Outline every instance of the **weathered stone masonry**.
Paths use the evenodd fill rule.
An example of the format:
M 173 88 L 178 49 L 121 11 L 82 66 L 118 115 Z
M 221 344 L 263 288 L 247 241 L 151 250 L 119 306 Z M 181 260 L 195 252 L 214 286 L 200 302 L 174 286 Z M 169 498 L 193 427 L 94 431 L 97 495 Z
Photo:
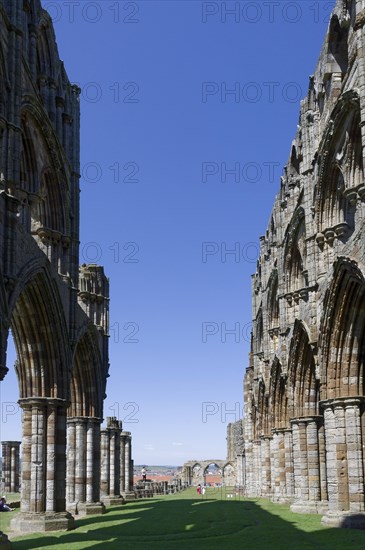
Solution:
M 0 380 L 4 378 L 8 369 L 6 358 L 8 335 L 11 327 L 17 352 L 16 370 L 20 391 L 20 404 L 23 415 L 21 491 L 21 510 L 13 520 L 13 527 L 21 532 L 73 528 L 73 517 L 66 510 L 66 501 L 85 513 L 103 511 L 100 495 L 100 427 L 103 417 L 103 403 L 109 366 L 108 345 L 109 284 L 102 267 L 94 265 L 79 266 L 79 88 L 70 83 L 58 53 L 51 19 L 38 0 L 0 0 Z M 5 535 L 0 541 L 6 547 Z M 66 431 L 68 438 L 66 462 Z
M 21 442 L 17 441 L 2 441 L 2 476 L 4 483 L 4 493 L 15 493 L 19 491 L 20 458 L 20 446 Z
M 365 191 L 364 168 L 365 126 L 365 0 L 337 0 L 315 73 L 311 78 L 307 97 L 301 104 L 299 124 L 266 234 L 260 239 L 260 257 L 252 280 L 253 300 L 253 335 L 249 366 L 246 371 L 244 387 L 245 412 L 244 423 L 244 482 L 247 494 L 268 496 L 275 501 L 291 502 L 293 511 L 325 513 L 322 521 L 330 525 L 365 527 L 364 471 L 365 467 L 365 378 Z

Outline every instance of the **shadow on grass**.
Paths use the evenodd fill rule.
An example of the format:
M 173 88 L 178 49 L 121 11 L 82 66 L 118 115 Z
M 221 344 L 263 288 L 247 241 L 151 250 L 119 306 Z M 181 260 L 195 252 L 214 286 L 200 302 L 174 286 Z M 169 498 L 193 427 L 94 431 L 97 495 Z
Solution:
M 63 548 L 69 550 L 92 548 L 130 549 L 137 550 L 146 548 L 154 550 L 161 549 L 216 549 L 233 548 L 283 550 L 288 548 L 303 549 L 316 548 L 332 550 L 338 549 L 361 548 L 365 541 L 365 534 L 358 531 L 320 528 L 320 516 L 305 516 L 306 522 L 302 520 L 303 516 L 292 514 L 287 507 L 282 507 L 251 500 L 238 501 L 185 499 L 161 499 L 140 501 L 109 509 L 106 515 L 77 519 L 76 530 L 60 534 L 45 534 L 29 535 L 13 541 L 13 550 L 31 550 L 51 548 Z M 273 511 L 266 509 L 273 507 Z

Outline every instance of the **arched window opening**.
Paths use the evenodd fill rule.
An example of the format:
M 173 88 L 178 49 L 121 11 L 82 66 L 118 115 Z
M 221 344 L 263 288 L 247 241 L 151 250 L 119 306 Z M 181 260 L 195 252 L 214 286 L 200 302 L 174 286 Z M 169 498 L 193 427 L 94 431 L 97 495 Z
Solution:
M 293 236 L 288 240 L 286 250 L 286 259 L 287 285 L 287 292 L 291 293 L 306 288 L 308 285 L 306 266 L 306 233 L 304 216 L 302 216 Z
M 341 25 L 337 15 L 334 15 L 331 20 L 328 38 L 328 60 L 331 66 L 331 72 L 341 72 L 343 76 L 346 72 L 348 67 L 348 28 Z

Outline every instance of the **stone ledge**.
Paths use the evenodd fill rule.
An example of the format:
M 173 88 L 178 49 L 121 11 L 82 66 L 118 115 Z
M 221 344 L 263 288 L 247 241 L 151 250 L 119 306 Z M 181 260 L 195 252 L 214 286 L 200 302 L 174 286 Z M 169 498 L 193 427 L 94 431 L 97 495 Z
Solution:
M 67 512 L 53 512 L 31 513 L 19 512 L 11 521 L 11 529 L 20 533 L 44 532 L 53 531 L 67 531 L 74 528 L 74 519 L 72 515 Z
M 104 514 L 105 512 L 105 507 L 103 503 L 101 502 L 84 503 L 86 502 L 82 503 L 78 503 L 77 506 L 77 512 L 79 516 L 100 515 Z
M 295 513 L 314 514 L 325 514 L 328 509 L 328 501 L 308 501 L 302 500 L 294 502 L 290 507 L 290 510 Z
M 126 503 L 123 497 L 115 497 L 117 496 L 111 497 L 109 497 L 105 496 L 107 497 L 102 497 L 104 505 L 106 506 L 110 506 L 121 505 L 126 504 Z
M 131 501 L 136 500 L 136 495 L 134 491 L 126 491 L 125 493 L 124 491 L 122 495 L 126 502 L 127 501 Z
M 332 527 L 347 528 L 365 530 L 365 512 L 333 512 L 329 511 L 322 517 L 321 522 L 324 525 L 330 526 Z

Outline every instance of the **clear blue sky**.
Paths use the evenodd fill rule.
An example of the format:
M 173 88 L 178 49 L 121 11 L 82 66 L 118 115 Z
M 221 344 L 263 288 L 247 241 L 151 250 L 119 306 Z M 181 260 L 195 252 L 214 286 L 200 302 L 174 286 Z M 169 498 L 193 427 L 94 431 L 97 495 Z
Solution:
M 192 1 L 112 1 L 90 2 L 83 0 L 77 2 L 43 1 L 53 16 L 60 55 L 71 80 L 82 86 L 81 159 L 81 261 L 103 263 L 111 284 L 110 376 L 108 380 L 105 416 L 115 414 L 124 421 L 124 428 L 133 432 L 134 458 L 137 464 L 182 464 L 186 459 L 226 457 L 226 424 L 239 418 L 243 403 L 242 381 L 248 359 L 251 312 L 251 275 L 255 270 L 259 238 L 265 231 L 298 121 L 300 98 L 306 96 L 309 75 L 313 73 L 334 1 L 266 2 L 225 2 L 227 9 L 238 6 L 236 14 L 224 13 L 224 3 Z M 21 437 L 20 413 L 2 418 L 2 439 Z M 3 386 L 3 400 L 14 401 L 18 399 L 16 378 L 12 368 Z M 225 334 L 225 330 L 238 329 L 240 334 Z M 223 254 L 232 248 L 239 254 Z M 236 168 L 237 174 L 225 172 Z

